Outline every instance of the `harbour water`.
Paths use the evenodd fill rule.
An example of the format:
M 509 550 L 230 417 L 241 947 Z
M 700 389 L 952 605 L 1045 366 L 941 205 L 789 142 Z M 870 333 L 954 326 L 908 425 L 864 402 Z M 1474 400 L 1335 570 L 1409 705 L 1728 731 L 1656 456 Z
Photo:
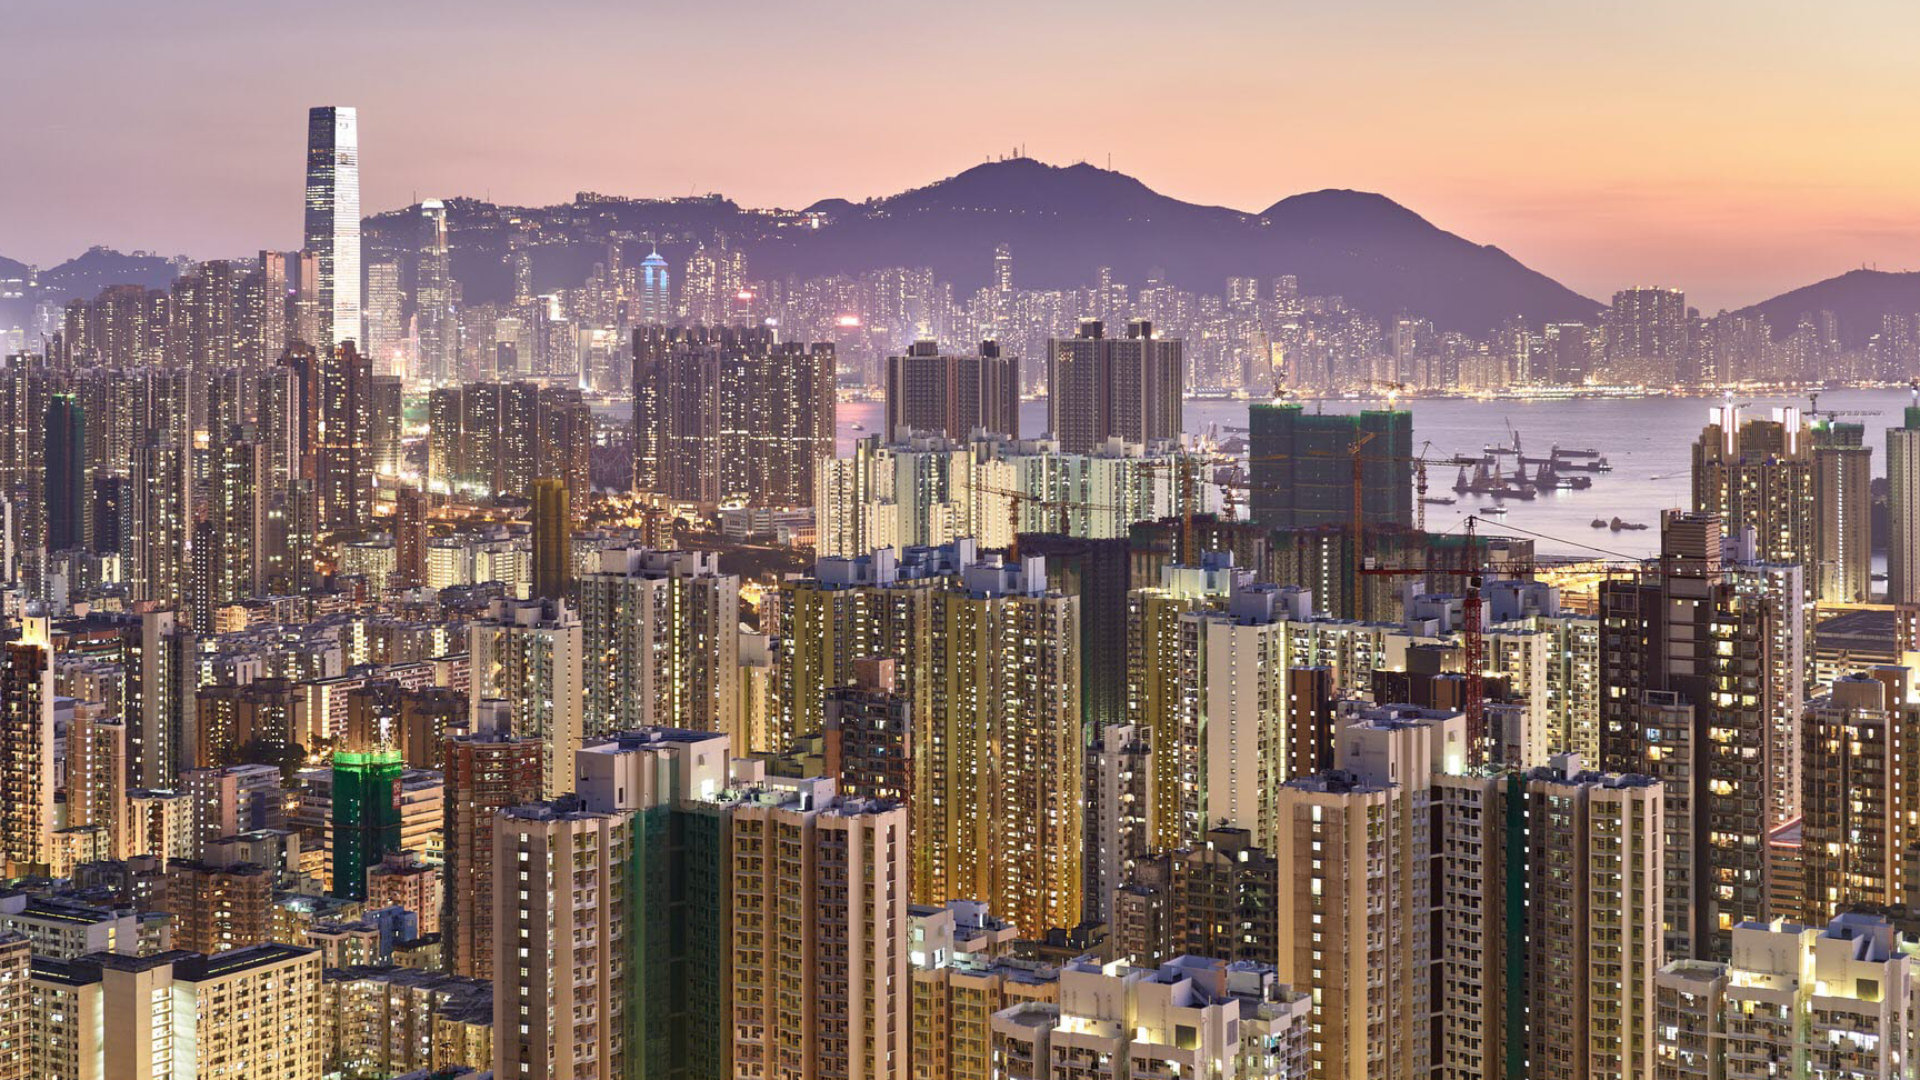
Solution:
M 1415 399 L 1407 403 L 1413 414 L 1413 445 L 1436 459 L 1466 454 L 1478 457 L 1484 446 L 1510 442 L 1509 425 L 1528 456 L 1545 456 L 1556 443 L 1564 449 L 1593 449 L 1609 460 L 1613 471 L 1596 474 L 1590 490 L 1542 492 L 1534 501 L 1509 500 L 1507 515 L 1484 518 L 1483 532 L 1533 536 L 1541 554 L 1641 558 L 1657 553 L 1659 512 L 1690 502 L 1691 450 L 1719 397 L 1651 397 L 1536 400 Z M 1842 415 L 1840 421 L 1864 424 L 1875 477 L 1884 476 L 1885 428 L 1899 425 L 1911 395 L 1904 389 L 1826 391 L 1819 396 L 1820 409 L 1869 415 Z M 1458 499 L 1454 505 L 1427 505 L 1427 527 L 1442 532 L 1463 528 L 1466 515 L 1496 505 L 1492 499 L 1454 494 L 1457 468 L 1436 465 L 1429 468 L 1429 497 Z M 1247 425 L 1246 401 L 1188 401 L 1184 412 L 1188 431 L 1226 436 Z M 838 412 L 840 446 L 844 453 L 854 440 L 883 426 L 883 405 L 878 402 L 842 402 Z M 1767 416 L 1775 407 L 1808 407 L 1805 395 L 1740 397 L 1753 416 Z M 1037 437 L 1046 427 L 1045 403 L 1029 401 L 1020 408 L 1023 434 Z M 1379 403 L 1333 400 L 1305 404 L 1329 412 L 1353 412 Z M 1617 518 L 1651 526 L 1643 532 L 1592 528 L 1592 520 Z

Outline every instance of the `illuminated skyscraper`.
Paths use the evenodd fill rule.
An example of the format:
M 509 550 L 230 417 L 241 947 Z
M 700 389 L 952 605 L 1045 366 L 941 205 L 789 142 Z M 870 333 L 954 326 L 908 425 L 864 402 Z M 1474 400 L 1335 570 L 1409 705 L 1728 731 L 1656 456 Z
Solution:
M 1087 453 L 1112 437 L 1135 445 L 1180 438 L 1182 429 L 1185 364 L 1182 341 L 1155 337 L 1151 322 L 1131 321 L 1125 338 L 1106 338 L 1103 324 L 1096 320 L 1083 320 L 1075 337 L 1049 340 L 1048 371 L 1048 429 L 1066 453 Z
M 903 437 L 903 429 L 965 440 L 976 430 L 1018 437 L 1019 362 L 1016 358 L 1003 357 L 996 342 L 982 342 L 976 355 L 943 355 L 935 341 L 915 342 L 904 356 L 889 356 L 886 379 L 886 425 L 882 440 L 889 442 Z
M 305 250 L 315 258 L 316 277 L 312 291 L 316 308 L 315 340 L 308 343 L 325 350 L 348 341 L 361 341 L 361 228 L 356 109 L 330 106 L 310 109 L 304 230 Z
M 693 551 L 658 552 L 631 545 L 598 552 L 593 571 L 579 578 L 579 595 L 588 670 L 586 728 L 594 734 L 658 725 L 684 729 L 727 733 L 743 752 L 758 749 L 741 729 L 739 664 L 740 576 L 721 573 L 716 555 Z
M 671 293 L 671 273 L 667 260 L 659 254 L 655 246 L 641 264 L 639 323 L 643 325 L 666 325 L 675 321 Z
M 1863 425 L 1817 419 L 1811 430 L 1814 516 L 1813 560 L 1804 570 L 1812 578 L 1813 598 L 1819 603 L 1863 603 L 1871 600 L 1871 450 L 1865 443 Z
M 387 259 L 369 264 L 367 268 L 366 340 L 365 347 L 372 360 L 375 373 L 380 376 L 409 374 L 404 363 L 404 349 L 406 334 L 402 316 L 402 295 L 399 264 Z
M 0 658 L 0 790 L 6 794 L 0 800 L 0 871 L 7 879 L 49 872 L 56 792 L 53 652 L 49 639 L 49 625 L 45 617 L 27 616 L 21 639 L 7 644 Z
M 767 328 L 644 328 L 636 332 L 634 367 L 634 489 L 710 505 L 739 498 L 757 506 L 789 507 L 812 505 L 817 462 L 833 453 L 835 363 L 832 345 L 781 341 Z
M 1914 402 L 1905 408 L 1902 426 L 1887 429 L 1887 467 L 1889 512 L 1891 532 L 1888 542 L 1888 601 L 1895 603 L 1920 603 L 1920 391 L 1915 391 Z
M 567 599 L 572 575 L 571 542 L 571 516 L 569 510 L 569 494 L 565 481 L 555 478 L 541 478 L 533 481 L 533 542 L 534 572 L 533 595 L 538 598 L 560 600 Z
M 1634 288 L 1617 292 L 1606 316 L 1606 352 L 1609 376 L 1616 382 L 1637 382 L 1658 386 L 1688 380 L 1689 373 L 1684 370 L 1687 353 L 1687 314 L 1684 293 L 1674 288 Z
M 583 741 L 585 689 L 581 622 L 562 600 L 495 600 L 489 608 L 488 617 L 470 624 L 471 702 L 477 711 L 487 699 L 507 701 L 514 733 L 539 740 L 543 745 L 543 795 L 551 799 L 571 788 L 573 760 Z
M 453 309 L 452 278 L 450 268 L 446 208 L 439 199 L 426 199 L 420 205 L 420 235 L 414 297 L 415 331 L 418 343 L 418 361 L 412 377 L 443 381 L 452 377 L 455 339 L 458 325 Z
M 62 393 L 51 396 L 45 420 L 47 551 L 63 551 L 84 546 L 88 485 L 86 477 L 85 415 L 77 399 L 73 394 Z

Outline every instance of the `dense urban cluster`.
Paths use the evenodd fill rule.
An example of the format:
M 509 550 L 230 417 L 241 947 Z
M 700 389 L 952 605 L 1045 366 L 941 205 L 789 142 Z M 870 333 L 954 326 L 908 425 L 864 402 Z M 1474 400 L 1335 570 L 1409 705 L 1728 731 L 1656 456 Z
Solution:
M 1478 343 L 1410 318 L 1382 327 L 1292 282 L 1230 281 L 1225 298 L 1109 282 L 1077 294 L 1016 291 L 1004 248 L 989 287 L 964 301 L 919 270 L 845 280 L 758 281 L 725 245 L 623 267 L 615 244 L 582 289 L 532 293 L 532 242 L 500 253 L 513 301 L 463 304 L 441 201 L 362 230 L 353 110 L 312 111 L 303 251 L 193 266 L 167 291 L 124 286 L 55 308 L 0 368 L 5 639 L 0 680 L 0 1079 L 509 1077 L 914 1080 L 1891 1077 L 1913 1073 L 1920 1032 L 1920 406 L 1886 433 L 1887 579 L 1873 575 L 1874 452 L 1863 427 L 1835 414 L 1721 406 L 1692 446 L 1692 504 L 1663 514 L 1655 559 L 1558 561 L 1482 522 L 1428 531 L 1426 458 L 1409 407 L 1313 412 L 1269 389 L 1442 388 L 1901 377 L 1916 367 L 1911 319 L 1851 351 L 1821 318 L 1778 338 L 1744 315 L 1699 319 L 1672 290 L 1623 291 L 1600 325 L 1514 326 Z M 1237 446 L 1184 433 L 1184 400 L 1198 389 L 1258 390 Z M 884 429 L 837 446 L 836 407 L 850 386 L 884 397 Z M 1046 395 L 1045 433 L 1018 430 L 1028 390 Z M 1592 467 L 1555 449 L 1538 482 Z

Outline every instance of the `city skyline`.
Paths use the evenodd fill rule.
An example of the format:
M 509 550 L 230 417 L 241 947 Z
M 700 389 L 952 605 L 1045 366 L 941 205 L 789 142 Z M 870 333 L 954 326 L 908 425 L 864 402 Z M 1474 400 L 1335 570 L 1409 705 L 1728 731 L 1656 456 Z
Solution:
M 310 80 L 276 79 L 278 56 L 323 18 L 350 23 L 371 11 L 353 2 L 267 24 L 211 2 L 120 11 L 106 21 L 59 11 L 11 11 L 4 19 L 40 45 L 0 76 L 35 152 L 0 182 L 0 254 L 46 265 L 97 243 L 208 257 L 295 246 L 299 225 L 282 192 L 300 154 L 285 121 L 317 100 L 356 105 L 365 117 L 366 207 L 376 212 L 453 194 L 549 205 L 584 189 L 643 196 L 720 192 L 748 205 L 800 207 L 825 197 L 863 198 L 917 186 L 1018 147 L 1049 161 L 1108 163 L 1177 198 L 1254 210 L 1288 194 L 1331 187 L 1379 191 L 1454 232 L 1500 248 L 1597 300 L 1633 283 L 1681 286 L 1705 311 L 1740 305 L 1862 265 L 1900 269 L 1920 232 L 1912 224 L 1920 162 L 1874 135 L 1906 126 L 1912 81 L 1891 50 L 1920 15 L 1876 0 L 1855 0 L 1847 12 L 1885 31 L 1861 36 L 1842 18 L 1703 3 L 1660 13 L 1665 33 L 1633 36 L 1653 8 L 1538 16 L 1505 1 L 1432 16 L 1397 2 L 1353 12 L 1273 12 L 1233 4 L 1219 14 L 1253 32 L 1226 36 L 1132 4 L 1102 9 L 1103 23 L 1074 5 L 1044 12 L 894 13 L 860 3 L 803 15 L 752 6 L 734 30 L 745 63 L 719 88 L 684 50 L 645 47 L 707 33 L 700 12 L 653 12 L 643 25 L 615 5 L 579 5 L 561 16 L 421 5 L 381 14 L 381 32 Z M 1151 35 L 1163 49 L 1162 76 L 1091 92 L 1065 86 L 1046 60 L 1090 26 Z M 929 57 L 996 54 L 996 78 L 959 87 L 915 77 Z M 124 59 L 81 86 L 55 77 L 81 50 L 115 47 Z M 503 64 L 521 78 L 480 79 Z

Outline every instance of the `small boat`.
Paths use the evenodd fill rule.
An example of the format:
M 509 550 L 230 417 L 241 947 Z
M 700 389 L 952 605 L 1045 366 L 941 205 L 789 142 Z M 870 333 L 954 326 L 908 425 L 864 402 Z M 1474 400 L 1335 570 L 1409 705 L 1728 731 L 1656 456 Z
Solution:
M 1509 511 L 1508 507 L 1496 505 L 1491 507 L 1482 507 L 1479 512 L 1483 515 L 1497 517 L 1508 515 Z
M 1596 518 L 1590 522 L 1591 527 L 1597 529 L 1602 529 L 1607 528 L 1609 524 L 1606 519 Z
M 1454 505 L 1457 501 L 1456 499 L 1444 497 L 1427 497 L 1421 499 L 1420 502 L 1430 505 Z
M 851 422 L 849 425 L 850 430 L 857 431 L 862 431 L 866 430 L 863 424 L 856 422 Z

